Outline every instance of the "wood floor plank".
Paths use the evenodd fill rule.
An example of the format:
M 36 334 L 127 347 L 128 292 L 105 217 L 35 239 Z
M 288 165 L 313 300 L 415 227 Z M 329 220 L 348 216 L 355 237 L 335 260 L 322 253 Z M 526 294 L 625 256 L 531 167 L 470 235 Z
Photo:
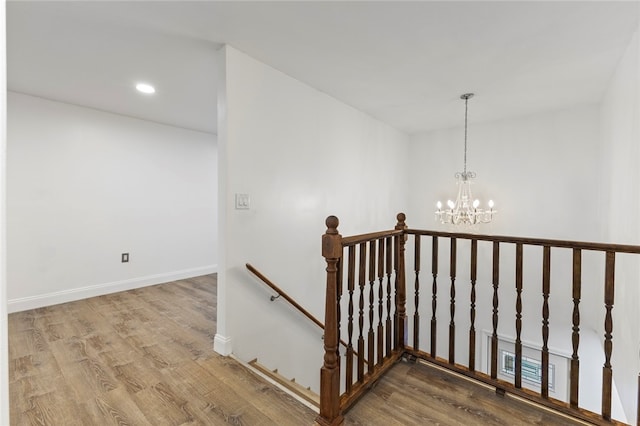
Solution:
M 9 382 L 18 380 L 24 377 L 38 375 L 38 374 L 59 375 L 60 371 L 59 367 L 55 358 L 51 352 L 39 352 L 29 353 L 25 352 L 25 355 L 10 359 L 9 364 Z
M 74 426 L 82 426 L 85 424 L 83 419 L 86 419 L 86 414 L 78 404 L 74 400 L 69 401 L 62 392 L 56 391 L 34 396 L 28 399 L 29 403 L 29 408 L 24 412 L 21 420 L 17 420 L 14 424 L 51 425 L 59 425 L 62 418 L 65 425 Z M 12 425 L 14 422 L 14 417 L 12 412 L 11 417 Z M 28 419 L 28 423 L 24 421 Z
M 182 396 L 175 392 L 170 386 L 163 382 L 159 382 L 130 396 L 151 424 L 156 425 L 166 424 L 169 425 L 179 425 L 191 423 L 198 418 L 188 400 L 186 395 Z
M 87 415 L 85 421 L 90 424 L 99 425 L 130 426 L 153 426 L 140 410 L 130 397 L 129 393 L 123 389 L 119 389 L 102 396 L 91 399 L 83 403 L 83 407 Z
M 14 335 L 18 332 L 26 330 L 35 327 L 35 322 L 36 316 L 33 310 L 24 311 L 11 314 L 12 320 L 8 322 L 8 332 L 12 335 Z
M 450 380 L 451 376 L 438 370 L 430 372 L 429 377 L 417 378 L 416 371 L 427 370 L 421 366 L 409 365 L 402 363 L 396 367 L 399 371 L 403 368 L 406 372 L 402 377 L 402 389 L 397 389 L 392 399 L 395 405 L 399 404 L 418 412 L 422 407 L 431 406 L 430 415 L 442 421 L 462 424 L 471 417 L 476 419 L 483 424 L 490 425 L 502 424 L 500 418 L 497 418 L 486 404 L 477 407 L 469 403 L 474 397 L 474 392 L 465 386 L 456 386 L 457 382 Z M 492 399 L 496 394 L 489 391 L 485 397 Z M 388 385 L 397 387 L 401 383 L 392 383 L 389 380 Z M 429 387 L 424 387 L 424 380 L 429 380 Z M 407 392 L 413 395 L 413 398 L 405 398 Z M 484 388 L 478 388 L 478 391 L 484 391 Z
M 197 363 L 200 367 L 185 364 L 175 372 L 184 377 L 185 382 L 197 387 L 199 393 L 208 391 L 207 398 L 218 400 L 221 392 L 228 392 L 227 398 L 232 397 L 225 403 L 240 399 L 249 401 L 253 409 L 260 413 L 265 424 L 277 423 L 283 425 L 296 425 L 300 418 L 308 415 L 309 409 L 289 395 L 281 391 L 263 380 L 233 360 L 216 357 Z M 214 373 L 222 369 L 231 370 L 232 375 L 218 376 Z M 290 422 L 282 413 L 287 413 L 292 417 Z
M 123 385 L 129 394 L 134 394 L 142 390 L 147 388 L 151 385 L 148 372 L 137 363 L 135 362 L 128 362 L 130 363 L 112 365 L 111 367 L 114 373 L 115 378 Z M 118 360 L 109 360 L 112 362 L 116 362 Z
M 57 391 L 64 385 L 64 377 L 60 374 L 40 374 L 38 375 L 26 376 L 10 383 L 10 391 L 11 413 L 25 412 L 31 409 L 31 402 L 33 398 Z
M 43 332 L 38 327 L 35 327 L 19 331 L 13 334 L 9 346 L 9 358 L 11 359 L 20 357 L 26 354 L 33 354 L 39 352 L 44 352 L 48 351 L 48 342 L 47 342 Z
M 52 349 L 60 368 L 62 375 L 67 383 L 71 384 L 73 391 L 72 395 L 75 401 L 84 401 L 93 396 L 100 396 L 118 387 L 119 383 L 112 374 L 110 369 L 97 357 L 86 355 L 88 356 L 81 357 L 82 351 L 68 353 L 72 356 L 66 357 L 64 349 L 72 346 L 52 345 Z M 83 347 L 79 345 L 75 347 Z
M 425 425 L 462 426 L 473 425 L 492 426 L 561 425 L 565 426 L 584 424 L 535 407 L 522 401 L 506 396 L 499 396 L 493 390 L 436 368 L 419 363 L 400 362 L 393 367 L 345 416 L 345 425 L 368 424 L 386 424 L 381 419 L 395 419 L 406 425 Z
M 189 363 L 179 367 L 166 380 L 182 393 L 197 396 L 191 401 L 196 411 L 207 420 L 207 423 L 224 423 L 252 425 L 257 424 L 273 424 L 260 410 L 256 408 L 251 399 L 243 392 L 239 394 L 215 375 L 194 363 Z
M 10 344 L 10 396 L 12 425 L 172 425 L 311 425 L 317 414 L 283 392 L 254 375 L 232 359 L 219 356 L 212 349 L 215 332 L 216 276 L 210 275 L 13 314 L 9 316 Z
M 317 415 L 313 410 L 251 372 L 233 359 L 215 354 L 212 349 L 216 326 L 216 276 L 208 275 L 9 315 L 9 374 L 11 425 L 154 425 L 210 425 L 287 426 L 312 425 Z M 426 365 L 399 362 L 345 415 L 345 425 L 390 426 L 433 425 L 453 426 L 466 425 L 572 425 L 577 423 L 531 407 L 519 401 L 498 396 L 492 391 Z

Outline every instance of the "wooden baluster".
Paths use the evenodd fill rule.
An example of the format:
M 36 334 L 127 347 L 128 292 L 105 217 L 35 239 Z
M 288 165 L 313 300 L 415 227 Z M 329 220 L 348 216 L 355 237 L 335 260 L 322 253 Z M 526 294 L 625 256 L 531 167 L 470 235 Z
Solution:
M 432 359 L 436 357 L 437 331 L 437 285 L 438 263 L 438 236 L 432 236 L 432 273 L 433 277 L 432 290 L 432 307 L 431 330 L 430 355 Z
M 323 425 L 336 425 L 341 424 L 343 420 L 340 408 L 340 379 L 339 360 L 337 354 L 339 338 L 338 334 L 337 301 L 338 270 L 337 265 L 342 253 L 341 236 L 338 232 L 337 228 L 339 224 L 338 218 L 330 215 L 325 221 L 327 229 L 322 238 L 322 254 L 327 264 L 326 299 L 325 308 L 324 361 L 321 369 L 320 388 L 320 412 L 317 421 Z
M 341 305 L 341 300 L 343 292 L 343 268 L 342 264 L 344 253 L 343 251 L 340 258 L 337 263 L 337 281 L 338 279 L 337 288 L 337 325 L 338 329 L 337 332 L 339 340 L 341 339 L 341 331 L 342 321 L 341 316 L 342 312 Z M 337 346 L 336 353 L 338 357 L 338 362 L 341 363 L 340 352 L 340 345 Z
M 384 331 L 383 320 L 384 310 L 383 306 L 384 292 L 383 288 L 385 257 L 385 243 L 383 238 L 378 241 L 378 278 L 379 282 L 378 301 L 378 315 L 379 321 L 377 331 L 377 363 L 382 364 L 384 356 Z
M 376 276 L 376 269 L 375 265 L 376 257 L 376 241 L 370 241 L 369 246 L 369 283 L 370 287 L 369 292 L 369 320 L 368 343 L 368 349 L 367 353 L 368 357 L 368 372 L 369 374 L 373 373 L 375 365 L 375 351 L 374 349 L 375 337 L 373 329 L 374 325 L 374 287 Z
M 497 333 L 498 321 L 498 303 L 499 263 L 499 242 L 493 242 L 493 268 L 492 272 L 493 294 L 493 305 L 492 322 L 493 330 L 491 340 L 491 377 L 496 380 L 497 376 L 498 354 L 498 337 Z
M 364 347 L 365 349 L 363 333 L 364 325 L 364 295 L 366 276 L 366 243 L 361 243 L 359 246 L 359 274 L 358 278 L 359 282 L 359 314 L 358 321 L 359 327 L 357 367 L 357 377 L 359 382 L 363 382 L 364 372 Z
M 392 331 L 391 308 L 391 285 L 392 263 L 393 248 L 392 243 L 392 238 L 387 236 L 386 241 L 386 260 L 387 282 L 387 309 L 386 326 L 385 324 L 386 332 L 386 356 L 390 356 L 392 347 Z
M 455 359 L 455 294 L 456 294 L 455 290 L 457 246 L 457 238 L 451 238 L 450 251 L 450 276 L 451 280 L 450 297 L 450 313 L 449 336 L 449 363 L 454 365 Z
M 406 326 L 406 291 L 405 268 L 405 244 L 407 237 L 407 235 L 403 233 L 399 238 L 398 259 L 396 271 L 397 279 L 397 326 L 398 334 L 395 344 L 396 349 L 403 349 L 407 343 L 405 334 Z M 407 227 L 405 223 L 406 217 L 404 213 L 398 213 L 397 218 L 397 223 L 394 229 L 403 231 L 407 229 Z
M 605 339 L 604 343 L 605 361 L 603 368 L 602 391 L 602 416 L 606 421 L 611 419 L 612 378 L 612 367 L 610 362 L 612 353 L 612 334 L 613 326 L 612 311 L 614 303 L 614 289 L 615 267 L 615 252 L 606 251 L 605 276 L 605 287 L 604 300 L 606 312 L 605 317 Z
M 419 290 L 420 282 L 419 284 L 420 262 L 420 245 L 421 239 L 420 235 L 414 235 L 415 241 L 414 263 L 415 277 L 415 294 L 414 298 L 415 310 L 414 315 L 413 338 L 413 347 L 415 350 L 419 350 L 419 327 L 420 323 L 419 306 Z
M 400 247 L 400 239 L 397 235 L 394 238 L 394 273 L 395 277 L 394 282 L 394 295 L 393 304 L 394 308 L 393 321 L 394 321 L 393 328 L 394 332 L 393 336 L 392 347 L 394 351 L 398 349 L 399 335 L 399 293 L 398 295 L 399 287 L 399 274 L 398 263 Z
M 469 342 L 469 369 L 472 373 L 475 371 L 476 345 L 476 332 L 475 328 L 476 306 L 476 287 L 475 289 L 477 278 L 477 240 L 471 240 L 471 255 L 470 278 L 471 282 L 470 303 L 470 319 Z
M 579 358 L 578 354 L 579 344 L 579 332 L 580 318 L 579 305 L 581 297 L 581 249 L 573 249 L 573 286 L 572 291 L 573 303 L 572 324 L 573 322 L 572 333 L 572 342 L 573 350 L 571 362 L 570 381 L 570 406 L 573 408 L 578 408 L 579 394 Z
M 549 354 L 548 350 L 549 324 L 549 306 L 548 301 L 550 290 L 550 271 L 551 251 L 550 246 L 544 246 L 543 253 L 543 298 L 542 321 L 542 337 L 543 341 L 542 352 L 542 363 L 541 367 L 542 371 L 541 384 L 541 395 L 544 399 L 548 398 L 549 372 Z
M 349 295 L 348 308 L 348 344 L 346 354 L 346 393 L 348 394 L 352 391 L 353 375 L 353 362 L 354 354 L 352 341 L 353 333 L 353 314 L 354 310 L 353 303 L 353 294 L 355 287 L 355 246 L 349 246 L 348 251 L 347 280 L 347 286 Z
M 516 357 L 515 372 L 515 382 L 514 384 L 516 388 L 521 388 L 522 374 L 522 344 L 521 340 L 522 322 L 522 297 L 521 297 L 523 286 L 523 247 L 522 243 L 517 243 L 516 246 L 516 299 L 516 330 L 515 353 Z

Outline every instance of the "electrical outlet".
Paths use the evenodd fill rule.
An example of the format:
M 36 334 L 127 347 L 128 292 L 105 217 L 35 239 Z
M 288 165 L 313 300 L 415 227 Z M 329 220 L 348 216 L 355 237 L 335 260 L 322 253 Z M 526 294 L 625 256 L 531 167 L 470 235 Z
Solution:
M 124 263 L 128 263 L 129 261 L 129 253 L 122 253 L 121 258 L 121 262 Z

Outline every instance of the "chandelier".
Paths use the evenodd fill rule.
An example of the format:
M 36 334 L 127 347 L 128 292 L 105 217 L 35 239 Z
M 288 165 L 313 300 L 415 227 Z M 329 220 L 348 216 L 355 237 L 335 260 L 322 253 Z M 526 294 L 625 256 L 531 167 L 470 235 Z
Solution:
M 443 209 L 442 203 L 438 200 L 434 218 L 444 224 L 465 224 L 472 225 L 482 223 L 490 223 L 497 211 L 493 209 L 494 203 L 490 199 L 488 203 L 488 209 L 479 208 L 480 204 L 479 200 L 473 198 L 471 190 L 471 179 L 476 177 L 475 172 L 467 171 L 467 126 L 468 100 L 475 95 L 471 92 L 460 96 L 465 102 L 464 151 L 464 170 L 455 174 L 457 180 L 458 190 L 455 202 L 451 200 L 447 200 L 447 208 Z

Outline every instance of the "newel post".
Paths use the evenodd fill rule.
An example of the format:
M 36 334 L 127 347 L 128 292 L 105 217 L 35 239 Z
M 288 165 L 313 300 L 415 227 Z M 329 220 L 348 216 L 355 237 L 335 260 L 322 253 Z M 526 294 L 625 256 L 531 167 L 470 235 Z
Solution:
M 320 386 L 320 412 L 316 422 L 322 425 L 339 425 L 343 423 L 343 419 L 340 408 L 340 376 L 338 352 L 339 337 L 338 332 L 338 264 L 342 254 L 342 238 L 337 229 L 339 222 L 338 218 L 330 215 L 325 221 L 327 229 L 322 238 L 322 254 L 327 264 L 326 270 L 327 274 L 325 306 L 324 363 L 321 369 Z
M 397 298 L 396 305 L 397 319 L 396 323 L 397 329 L 397 337 L 396 348 L 403 349 L 406 345 L 407 341 L 406 330 L 406 284 L 405 261 L 405 243 L 407 239 L 407 235 L 403 233 L 399 238 L 397 274 Z M 394 229 L 403 231 L 407 229 L 407 226 L 405 222 L 407 216 L 403 213 L 397 213 L 397 223 Z

